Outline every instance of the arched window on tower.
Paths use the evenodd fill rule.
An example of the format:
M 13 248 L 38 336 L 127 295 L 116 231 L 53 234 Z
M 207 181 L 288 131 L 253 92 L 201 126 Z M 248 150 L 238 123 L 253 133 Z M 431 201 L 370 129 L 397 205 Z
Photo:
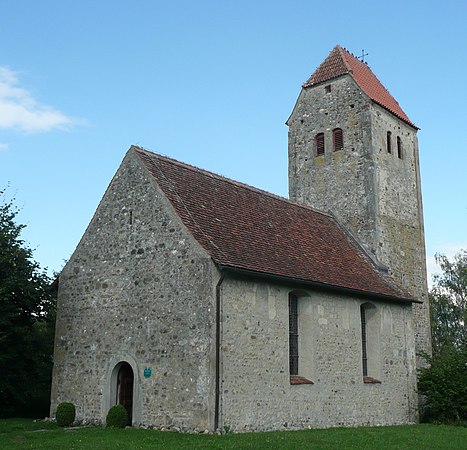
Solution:
M 342 129 L 338 128 L 337 128 L 333 130 L 333 150 L 336 151 L 343 150 L 344 146 L 343 141 L 343 133 Z
M 397 138 L 397 151 L 398 157 L 399 159 L 403 159 L 403 155 L 402 142 L 400 137 L 398 135 Z
M 388 153 L 392 153 L 392 140 L 391 136 L 392 134 L 389 130 L 387 133 L 387 151 Z
M 324 137 L 324 133 L 318 133 L 315 138 L 316 152 L 316 156 L 324 155 L 325 151 L 325 144 Z

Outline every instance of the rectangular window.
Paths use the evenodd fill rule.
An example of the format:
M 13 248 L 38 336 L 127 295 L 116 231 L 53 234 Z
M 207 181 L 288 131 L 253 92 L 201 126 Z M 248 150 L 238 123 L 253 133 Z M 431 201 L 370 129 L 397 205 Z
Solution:
M 298 361 L 299 357 L 298 352 L 298 298 L 294 295 L 291 294 L 289 297 L 289 367 L 290 375 L 298 375 Z
M 334 149 L 332 150 L 336 151 L 343 150 L 344 145 L 343 144 L 343 133 L 342 129 L 338 128 L 337 128 L 333 130 L 333 143 Z
M 380 325 L 381 325 L 379 313 L 377 309 L 373 304 L 366 302 L 360 306 L 361 326 L 362 358 L 362 364 L 363 382 L 367 384 L 379 384 L 382 382 L 378 379 L 381 375 L 381 356 L 379 342 L 380 344 Z
M 397 136 L 397 146 L 398 158 L 401 159 L 403 158 L 402 145 L 401 137 Z
M 324 155 L 325 151 L 325 144 L 324 137 L 324 133 L 320 133 L 315 136 L 316 145 L 316 154 L 317 156 Z
M 387 151 L 388 153 L 392 153 L 392 150 L 391 135 L 392 134 L 389 130 L 387 133 Z
M 366 311 L 363 305 L 360 307 L 361 319 L 361 323 L 362 345 L 362 359 L 363 373 L 363 377 L 368 376 L 368 365 L 367 342 L 367 334 Z

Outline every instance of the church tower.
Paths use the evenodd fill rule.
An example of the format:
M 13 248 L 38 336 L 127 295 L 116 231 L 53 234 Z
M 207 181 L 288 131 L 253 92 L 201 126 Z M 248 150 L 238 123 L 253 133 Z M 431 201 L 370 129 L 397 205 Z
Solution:
M 361 242 L 367 251 L 379 265 L 386 267 L 396 282 L 423 303 L 414 305 L 413 310 L 417 351 L 431 352 L 431 345 L 423 217 L 420 180 L 417 128 L 410 120 L 398 103 L 384 87 L 366 64 L 340 46 L 336 46 L 324 61 L 304 84 L 292 113 L 287 122 L 289 129 L 288 155 L 289 159 L 289 195 L 291 200 L 330 212 Z

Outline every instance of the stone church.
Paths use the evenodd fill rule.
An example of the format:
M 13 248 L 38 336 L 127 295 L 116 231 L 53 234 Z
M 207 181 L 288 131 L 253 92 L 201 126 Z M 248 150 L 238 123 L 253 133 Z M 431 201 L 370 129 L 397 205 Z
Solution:
M 417 128 L 364 62 L 337 45 L 303 86 L 289 120 L 289 200 L 140 148 L 131 147 L 111 182 L 79 244 L 60 275 L 51 408 L 53 414 L 59 402 L 70 401 L 76 405 L 78 419 L 103 422 L 110 407 L 121 402 L 128 411 L 130 424 L 196 430 L 228 429 L 236 431 L 363 425 L 403 424 L 417 422 L 416 351 L 430 351 L 430 339 Z

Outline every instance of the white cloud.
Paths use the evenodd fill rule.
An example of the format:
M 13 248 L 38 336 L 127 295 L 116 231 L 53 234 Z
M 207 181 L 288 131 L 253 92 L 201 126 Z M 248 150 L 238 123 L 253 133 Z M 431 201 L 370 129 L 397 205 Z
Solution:
M 6 150 L 10 149 L 9 148 L 9 144 L 4 143 L 0 143 L 0 152 Z
M 51 106 L 43 105 L 36 101 L 28 91 L 20 86 L 16 73 L 5 67 L 0 67 L 0 129 L 13 129 L 31 133 L 49 131 L 55 129 L 67 129 L 76 121 Z

